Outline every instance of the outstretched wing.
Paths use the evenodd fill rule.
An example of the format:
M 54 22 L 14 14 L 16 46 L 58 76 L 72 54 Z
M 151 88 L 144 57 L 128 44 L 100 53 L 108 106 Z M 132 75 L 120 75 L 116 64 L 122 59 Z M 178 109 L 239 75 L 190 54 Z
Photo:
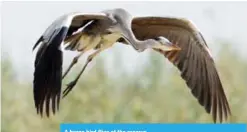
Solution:
M 90 21 L 94 20 L 105 19 L 109 19 L 102 13 L 94 14 L 76 13 L 72 13 L 60 17 L 53 22 L 46 30 L 43 34 L 34 45 L 33 50 L 40 44 L 40 46 L 36 55 L 35 62 L 35 67 L 33 85 L 33 90 L 35 106 L 38 114 L 43 114 L 44 105 L 45 103 L 46 115 L 49 116 L 50 108 L 50 101 L 51 103 L 52 110 L 54 114 L 59 108 L 60 97 L 62 80 L 62 70 L 63 56 L 61 48 L 61 45 L 66 37 L 67 37 Z
M 156 50 L 165 56 L 171 62 L 181 71 L 181 77 L 185 80 L 187 85 L 191 90 L 192 94 L 196 97 L 198 101 L 205 109 L 207 113 L 212 113 L 213 118 L 215 123 L 218 118 L 222 123 L 223 117 L 227 118 L 231 114 L 229 105 L 225 94 L 218 74 L 213 60 L 206 43 L 203 37 L 196 27 L 189 21 L 185 19 L 172 18 L 152 17 L 141 17 L 133 19 L 132 26 L 133 31 L 137 38 L 142 40 L 159 36 L 163 36 L 169 39 L 173 43 L 175 43 L 183 50 L 179 51 L 166 51 Z

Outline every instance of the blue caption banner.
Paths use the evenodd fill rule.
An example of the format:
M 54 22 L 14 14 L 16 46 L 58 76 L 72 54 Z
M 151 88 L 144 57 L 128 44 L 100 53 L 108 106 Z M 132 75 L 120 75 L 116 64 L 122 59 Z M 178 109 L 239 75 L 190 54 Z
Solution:
M 61 124 L 60 127 L 60 132 L 247 132 L 247 124 Z

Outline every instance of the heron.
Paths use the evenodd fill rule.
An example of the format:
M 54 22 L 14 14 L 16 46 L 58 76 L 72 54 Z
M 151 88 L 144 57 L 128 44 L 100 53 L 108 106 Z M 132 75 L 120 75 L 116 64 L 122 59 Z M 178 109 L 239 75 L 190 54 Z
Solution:
M 33 50 L 40 45 L 36 54 L 34 65 L 35 69 L 34 72 L 33 87 L 34 101 L 37 114 L 43 115 L 45 110 L 48 118 L 52 110 L 53 115 L 58 111 L 61 97 L 65 97 L 74 87 L 87 66 L 99 53 L 111 47 L 117 42 L 121 44 L 130 45 L 135 50 L 140 53 L 148 49 L 152 50 L 159 53 L 169 60 L 180 72 L 180 76 L 185 82 L 193 95 L 208 114 L 211 114 L 214 122 L 218 120 L 222 122 L 228 118 L 231 114 L 231 110 L 212 56 L 208 46 L 202 34 L 192 21 L 184 18 L 150 16 L 140 17 L 134 17 L 126 10 L 119 7 L 114 9 L 106 10 L 96 13 L 72 12 L 59 17 L 49 26 L 34 45 Z M 62 81 L 81 56 L 90 49 L 95 51 L 87 57 L 86 62 L 74 80 L 70 82 L 62 94 Z M 63 60 L 63 53 L 65 50 L 72 51 L 78 51 L 79 53 L 73 60 L 64 73 L 62 68 Z

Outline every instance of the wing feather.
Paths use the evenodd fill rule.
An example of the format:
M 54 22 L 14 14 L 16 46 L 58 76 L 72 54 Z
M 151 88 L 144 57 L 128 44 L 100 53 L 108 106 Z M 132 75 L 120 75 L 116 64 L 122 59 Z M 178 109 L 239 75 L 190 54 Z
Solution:
M 181 76 L 185 81 L 187 85 L 191 90 L 191 92 L 197 99 L 200 105 L 204 107 L 207 113 L 211 113 L 213 117 L 214 123 L 218 118 L 221 123 L 224 116 L 225 120 L 231 113 L 230 108 L 219 77 L 218 73 L 211 55 L 209 52 L 208 47 L 202 35 L 194 25 L 189 21 L 185 19 L 175 18 L 151 17 L 139 17 L 133 19 L 132 24 L 132 29 L 137 38 L 138 39 L 143 40 L 161 36 L 168 38 L 172 43 L 175 43 L 183 50 L 179 51 L 167 51 L 155 50 L 162 54 L 181 71 Z
M 62 78 L 62 70 L 63 56 L 61 46 L 65 39 L 67 37 L 87 23 L 89 21 L 103 19 L 109 19 L 102 13 L 93 14 L 77 13 L 71 13 L 60 17 L 53 22 L 46 30 L 43 34 L 34 45 L 33 50 L 39 45 L 41 45 L 36 55 L 35 61 L 35 65 L 33 85 L 33 90 L 35 106 L 38 114 L 42 116 L 44 107 L 45 105 L 45 111 L 48 118 L 50 114 L 50 106 L 54 115 L 59 108 L 61 90 Z

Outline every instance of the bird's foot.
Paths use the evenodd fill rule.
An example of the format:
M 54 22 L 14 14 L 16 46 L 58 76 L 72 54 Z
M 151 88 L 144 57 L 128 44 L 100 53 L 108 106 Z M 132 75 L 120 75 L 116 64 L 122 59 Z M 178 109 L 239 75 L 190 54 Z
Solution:
M 66 95 L 67 97 L 67 95 L 73 88 L 76 84 L 77 82 L 77 80 L 75 80 L 73 81 L 68 84 L 67 83 L 67 87 L 63 92 L 63 99 Z

